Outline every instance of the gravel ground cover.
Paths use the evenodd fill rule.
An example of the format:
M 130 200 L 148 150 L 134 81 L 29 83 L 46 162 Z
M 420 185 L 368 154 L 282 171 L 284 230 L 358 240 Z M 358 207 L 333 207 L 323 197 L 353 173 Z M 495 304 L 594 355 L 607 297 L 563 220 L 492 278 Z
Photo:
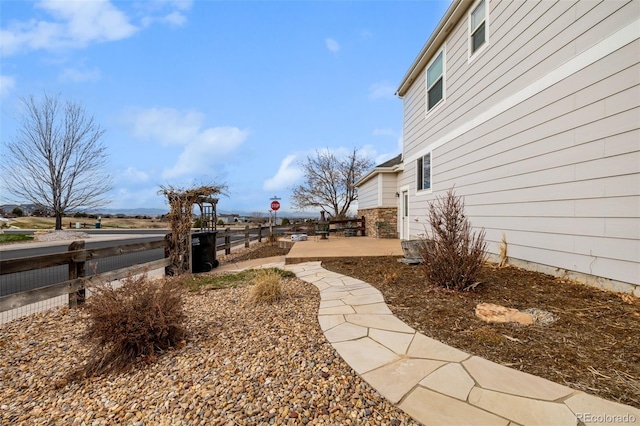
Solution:
M 30 316 L 0 326 L 0 424 L 23 425 L 120 425 L 246 425 L 279 424 L 376 425 L 411 425 L 418 424 L 384 399 L 357 376 L 326 341 L 317 321 L 319 295 L 316 288 L 295 278 L 287 278 L 283 283 L 285 298 L 274 305 L 248 305 L 248 286 L 187 294 L 185 301 L 189 337 L 182 347 L 163 353 L 153 365 L 137 362 L 129 372 L 73 381 L 67 378 L 87 360 L 88 348 L 79 340 L 85 329 L 83 311 L 64 308 Z

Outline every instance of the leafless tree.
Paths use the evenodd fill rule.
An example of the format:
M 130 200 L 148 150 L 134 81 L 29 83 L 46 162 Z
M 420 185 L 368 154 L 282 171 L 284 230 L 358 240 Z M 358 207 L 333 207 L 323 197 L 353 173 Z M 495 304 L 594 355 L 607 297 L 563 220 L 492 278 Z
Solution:
M 24 109 L 16 135 L 12 140 L 4 141 L 4 151 L 0 165 L 6 189 L 13 197 L 22 201 L 28 201 L 43 208 L 48 208 L 56 217 L 56 230 L 62 229 L 62 218 L 65 211 L 81 208 L 86 209 L 99 207 L 107 203 L 106 193 L 112 188 L 110 175 L 103 171 L 106 161 L 106 148 L 100 141 L 105 131 L 101 128 L 79 103 L 70 101 L 62 101 L 59 95 L 52 96 L 45 94 L 40 100 L 32 96 L 22 99 Z
M 355 147 L 347 156 L 339 158 L 328 149 L 316 152 L 314 156 L 310 156 L 301 164 L 304 174 L 304 183 L 292 188 L 292 205 L 299 210 L 305 210 L 311 208 L 316 208 L 327 213 L 335 218 L 343 218 L 347 216 L 351 204 L 357 199 L 356 182 L 373 165 L 372 160 L 360 154 Z

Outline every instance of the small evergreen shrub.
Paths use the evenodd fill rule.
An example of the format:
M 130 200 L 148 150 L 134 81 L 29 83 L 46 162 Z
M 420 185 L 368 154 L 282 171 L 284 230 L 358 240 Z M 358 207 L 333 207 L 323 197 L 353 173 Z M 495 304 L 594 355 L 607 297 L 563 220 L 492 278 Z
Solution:
M 464 200 L 456 195 L 451 188 L 444 197 L 438 197 L 429 206 L 429 221 L 431 229 L 431 237 L 424 237 L 422 251 L 423 263 L 426 274 L 428 280 L 447 289 L 464 290 L 472 289 L 478 284 L 477 276 L 485 260 L 486 252 L 485 232 L 483 228 L 477 233 L 471 231 L 471 225 L 464 213 Z
M 184 324 L 186 317 L 183 310 L 183 290 L 177 279 L 148 280 L 146 276 L 138 278 L 129 278 L 123 281 L 123 285 L 117 289 L 108 284 L 100 284 L 93 287 L 93 295 L 87 299 L 86 308 L 89 318 L 89 324 L 85 336 L 93 345 L 93 356 L 85 370 L 85 374 L 89 376 L 106 372 L 126 370 L 138 357 L 147 362 L 155 361 L 157 351 L 165 350 L 180 344 L 186 336 L 186 330 Z
M 269 303 L 274 303 L 282 298 L 282 283 L 281 285 L 282 275 L 276 269 L 271 268 L 269 269 L 264 269 L 256 270 L 255 276 L 253 278 L 249 296 L 250 302 L 254 304 Z

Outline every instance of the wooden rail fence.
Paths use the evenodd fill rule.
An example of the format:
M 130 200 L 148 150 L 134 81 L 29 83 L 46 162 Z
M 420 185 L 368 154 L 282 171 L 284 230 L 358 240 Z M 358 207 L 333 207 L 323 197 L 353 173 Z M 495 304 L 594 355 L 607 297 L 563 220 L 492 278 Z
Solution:
M 93 275 L 87 269 L 86 262 L 103 258 L 134 253 L 149 250 L 159 249 L 168 247 L 165 239 L 156 241 L 114 246 L 104 248 L 86 249 L 84 241 L 75 241 L 70 244 L 67 252 L 4 260 L 0 260 L 0 275 L 11 274 L 64 265 L 68 265 L 68 280 L 34 289 L 18 292 L 0 297 L 0 313 L 60 296 L 69 295 L 69 306 L 73 307 L 84 301 L 86 286 L 102 282 L 109 282 L 148 271 L 163 268 L 169 266 L 169 258 L 165 258 L 141 264 Z M 243 229 L 233 229 L 227 228 L 223 231 L 217 231 L 216 240 L 223 239 L 223 244 L 216 244 L 216 251 L 224 250 L 226 254 L 230 254 L 232 246 L 244 244 L 247 248 L 253 240 L 262 241 L 265 228 L 259 226 L 253 229 L 247 226 Z M 240 235 L 245 237 L 234 242 L 231 237 Z
M 68 280 L 35 289 L 20 292 L 0 297 L 0 312 L 2 312 L 63 295 L 69 295 L 69 305 L 73 306 L 83 302 L 85 295 L 85 286 L 101 282 L 108 282 L 124 278 L 151 270 L 167 266 L 169 260 L 165 258 L 142 264 L 94 275 L 87 275 L 86 262 L 102 258 L 162 248 L 167 244 L 164 240 L 140 243 L 93 249 L 85 249 L 85 241 L 75 241 L 70 244 L 67 252 L 5 260 L 0 261 L 0 275 L 16 273 L 63 265 L 68 265 L 69 271 Z

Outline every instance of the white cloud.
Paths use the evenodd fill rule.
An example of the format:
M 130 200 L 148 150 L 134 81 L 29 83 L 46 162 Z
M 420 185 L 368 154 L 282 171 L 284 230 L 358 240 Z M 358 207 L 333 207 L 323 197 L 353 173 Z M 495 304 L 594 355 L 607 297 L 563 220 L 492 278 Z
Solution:
M 158 194 L 159 186 L 155 185 L 136 189 L 120 187 L 112 192 L 109 208 L 136 208 L 140 207 L 157 208 L 165 208 L 169 212 L 169 207 L 164 196 Z
M 37 20 L 33 19 L 25 22 L 11 24 L 8 29 L 1 30 L 1 36 L 3 41 L 2 54 L 7 55 L 29 50 L 84 47 L 93 42 L 103 42 L 124 39 L 134 34 L 139 29 L 130 23 L 128 17 L 107 0 L 82 1 L 42 0 L 35 6 L 49 13 L 54 21 Z
M 146 16 L 142 18 L 142 26 L 147 27 L 156 22 L 166 24 L 172 27 L 181 27 L 186 23 L 187 19 L 185 15 L 179 12 L 175 11 L 163 16 L 158 17 L 152 16 Z
M 180 27 L 186 24 L 187 18 L 183 12 L 189 11 L 193 4 L 193 0 L 146 0 L 144 1 L 135 3 L 135 7 L 142 12 L 143 16 L 141 20 L 142 25 L 146 27 L 156 22 L 174 27 Z
M 325 43 L 328 50 L 334 53 L 337 53 L 341 48 L 340 44 L 334 39 L 332 38 L 327 38 L 326 40 L 325 38 Z
M 0 29 L 0 53 L 5 56 L 33 50 L 53 50 L 63 48 L 82 48 L 94 43 L 100 43 L 125 39 L 132 36 L 142 28 L 154 22 L 158 22 L 175 27 L 183 26 L 188 21 L 183 12 L 189 11 L 193 4 L 192 0 L 155 0 L 136 3 L 140 25 L 132 24 L 131 17 L 108 0 L 41 0 L 34 5 L 45 12 L 51 17 L 47 19 L 32 19 L 20 22 L 13 22 L 5 28 Z M 118 4 L 126 8 L 127 2 Z
M 159 20 L 162 22 L 174 27 L 178 27 L 182 26 L 186 23 L 187 19 L 182 13 L 175 11 L 173 12 L 168 14 Z
M 295 155 L 287 155 L 282 161 L 278 171 L 274 176 L 266 180 L 263 184 L 263 190 L 268 191 L 282 190 L 293 186 L 297 181 L 303 177 L 303 172 L 299 166 L 294 162 L 298 156 Z
M 394 136 L 395 134 L 395 132 L 391 129 L 379 129 L 377 128 L 372 131 L 373 136 Z
M 235 127 L 217 127 L 205 129 L 196 134 L 194 139 L 189 142 L 179 156 L 174 167 L 163 170 L 163 178 L 170 179 L 183 176 L 206 175 L 213 172 L 215 163 L 219 163 L 223 159 L 225 155 L 237 149 L 247 139 L 249 132 L 245 130 L 241 130 Z
M 13 90 L 15 88 L 16 82 L 15 78 L 10 76 L 4 75 L 0 75 L 0 98 L 3 98 L 9 95 Z
M 127 182 L 128 184 L 132 184 L 146 182 L 149 180 L 149 176 L 146 172 L 139 170 L 134 167 L 128 167 L 127 169 L 118 171 L 116 175 L 119 181 Z
M 181 111 L 169 108 L 152 108 L 145 110 L 132 110 L 127 113 L 127 120 L 132 126 L 133 134 L 138 138 L 144 140 L 152 140 L 163 145 L 185 145 L 191 142 L 197 138 L 201 131 L 204 119 L 204 114 L 196 111 Z
M 70 68 L 65 68 L 59 76 L 59 80 L 64 82 L 68 81 L 73 82 L 98 81 L 101 77 L 100 69 L 95 68 L 88 70 L 82 70 Z
M 215 164 L 223 162 L 227 155 L 238 148 L 248 137 L 250 131 L 228 126 L 204 128 L 205 115 L 199 112 L 191 110 L 185 111 L 169 108 L 152 108 L 150 109 L 132 109 L 127 112 L 125 120 L 130 126 L 132 134 L 137 138 L 143 140 L 149 140 L 164 146 L 183 146 L 182 150 L 173 166 L 163 170 L 163 178 L 171 178 L 209 174 Z
M 395 92 L 395 88 L 396 87 L 385 81 L 381 81 L 383 82 L 378 82 L 374 83 L 369 86 L 369 98 L 373 100 L 382 99 L 394 99 Z
M 190 10 L 193 4 L 193 0 L 143 0 L 145 1 L 136 2 L 136 7 L 146 10 L 150 11 L 162 9 L 167 8 L 174 8 L 178 10 L 183 10 L 185 11 Z

